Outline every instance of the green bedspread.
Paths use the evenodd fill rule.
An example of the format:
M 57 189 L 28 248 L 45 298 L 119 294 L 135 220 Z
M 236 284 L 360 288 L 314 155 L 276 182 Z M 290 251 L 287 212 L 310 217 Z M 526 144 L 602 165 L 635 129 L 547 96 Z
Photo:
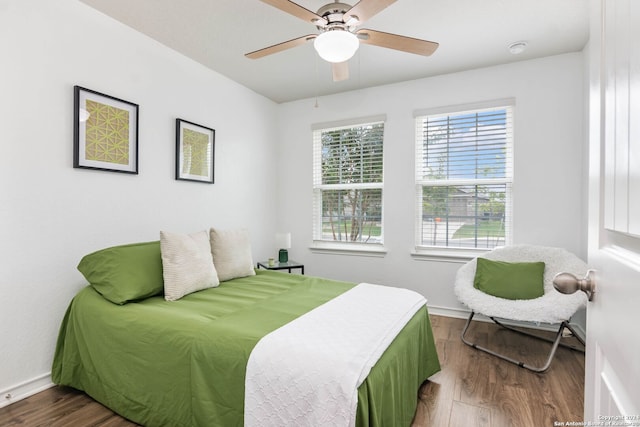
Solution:
M 351 288 L 355 284 L 270 271 L 258 270 L 255 276 L 224 282 L 218 287 L 190 294 L 178 301 L 167 302 L 160 296 L 124 305 L 114 305 L 89 286 L 80 291 L 70 304 L 61 327 L 52 368 L 52 378 L 55 383 L 80 389 L 124 417 L 147 426 L 241 426 L 243 421 L 244 383 L 246 364 L 251 351 L 261 337 Z M 357 426 L 409 426 L 416 408 L 418 387 L 427 378 L 440 369 L 426 307 L 418 312 L 382 356 L 358 391 Z

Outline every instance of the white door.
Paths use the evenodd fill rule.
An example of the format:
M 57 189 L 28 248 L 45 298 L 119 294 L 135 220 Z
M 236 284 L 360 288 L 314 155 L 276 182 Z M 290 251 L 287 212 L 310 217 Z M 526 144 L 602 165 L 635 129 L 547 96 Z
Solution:
M 597 292 L 587 311 L 587 342 L 585 396 L 585 420 L 598 425 L 640 426 L 640 0 L 591 0 L 591 34 L 589 49 L 589 140 L 589 265 L 597 270 Z

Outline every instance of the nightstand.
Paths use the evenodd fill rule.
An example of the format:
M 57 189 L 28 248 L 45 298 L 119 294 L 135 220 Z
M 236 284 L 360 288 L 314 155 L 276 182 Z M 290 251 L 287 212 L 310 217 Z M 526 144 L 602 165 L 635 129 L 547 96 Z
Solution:
M 268 261 L 261 261 L 257 263 L 257 267 L 269 270 L 288 270 L 289 273 L 291 273 L 292 269 L 300 269 L 303 276 L 304 274 L 304 265 L 292 260 L 287 261 L 289 262 L 280 262 L 276 261 L 271 267 Z

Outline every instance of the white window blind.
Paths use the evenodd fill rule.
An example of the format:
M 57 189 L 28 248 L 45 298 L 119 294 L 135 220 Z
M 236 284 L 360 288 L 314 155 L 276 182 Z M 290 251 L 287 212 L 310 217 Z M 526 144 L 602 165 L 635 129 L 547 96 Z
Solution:
M 416 121 L 416 248 L 446 248 L 489 249 L 510 243 L 512 222 L 511 195 L 513 171 L 513 105 L 501 105 L 453 112 L 418 115 Z
M 327 241 L 331 242 L 379 244 L 383 243 L 382 209 L 383 173 L 383 145 L 384 121 L 373 122 L 319 129 L 313 130 L 314 212 L 313 224 L 315 241 Z

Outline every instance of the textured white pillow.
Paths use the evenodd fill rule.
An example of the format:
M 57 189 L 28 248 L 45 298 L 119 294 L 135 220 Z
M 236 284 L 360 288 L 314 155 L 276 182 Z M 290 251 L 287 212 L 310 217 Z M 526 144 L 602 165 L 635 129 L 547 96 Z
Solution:
M 186 295 L 199 290 L 219 286 L 219 281 L 215 267 L 213 263 L 208 233 L 203 231 L 187 235 L 160 231 L 160 241 L 163 271 L 165 300 L 170 301 L 175 301 Z
M 235 278 L 250 276 L 255 274 L 251 252 L 251 248 L 248 230 L 244 229 L 232 230 L 222 230 L 211 228 L 210 233 L 210 242 L 213 259 L 220 281 L 226 281 Z

